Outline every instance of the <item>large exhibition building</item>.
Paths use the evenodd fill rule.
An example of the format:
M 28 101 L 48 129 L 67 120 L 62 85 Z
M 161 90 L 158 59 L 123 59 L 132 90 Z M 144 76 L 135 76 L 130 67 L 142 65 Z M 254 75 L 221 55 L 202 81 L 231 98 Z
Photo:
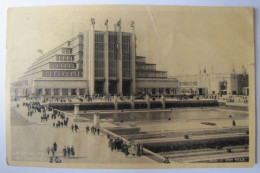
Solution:
M 179 82 L 174 78 L 167 78 L 167 71 L 160 71 L 156 70 L 156 64 L 146 63 L 146 57 L 136 55 L 136 36 L 134 30 L 134 22 L 131 23 L 132 32 L 121 32 L 121 19 L 116 23 L 114 31 L 108 31 L 108 22 L 106 19 L 104 30 L 95 30 L 95 20 L 91 18 L 91 30 L 80 33 L 76 36 L 38 58 L 27 70 L 19 80 L 12 84 L 12 90 L 14 90 L 15 96 L 72 96 L 100 94 L 105 95 L 112 95 L 116 94 L 120 95 L 153 94 L 162 94 L 169 95 L 176 94 L 176 90 Z

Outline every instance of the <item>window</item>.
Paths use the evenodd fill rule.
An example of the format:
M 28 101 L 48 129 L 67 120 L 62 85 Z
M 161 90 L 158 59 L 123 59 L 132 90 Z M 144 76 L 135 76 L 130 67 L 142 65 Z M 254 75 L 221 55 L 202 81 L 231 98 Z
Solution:
M 85 89 L 79 89 L 79 95 L 84 95 L 85 93 Z
M 62 95 L 68 95 L 68 89 L 64 89 L 63 87 L 62 91 Z
M 45 95 L 51 95 L 51 89 L 45 89 Z
M 156 88 L 152 88 L 152 94 L 156 94 Z
M 54 93 L 54 95 L 59 95 L 59 89 L 53 89 Z
M 76 89 L 71 89 L 71 95 L 77 95 Z

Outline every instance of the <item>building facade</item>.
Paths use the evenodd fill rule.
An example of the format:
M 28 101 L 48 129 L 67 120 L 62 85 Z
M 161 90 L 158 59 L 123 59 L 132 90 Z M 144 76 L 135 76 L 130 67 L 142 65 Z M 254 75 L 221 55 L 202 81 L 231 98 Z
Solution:
M 72 96 L 101 94 L 104 95 L 135 95 L 138 93 L 171 94 L 175 94 L 179 82 L 174 78 L 167 78 L 167 71 L 156 71 L 156 64 L 146 63 L 146 57 L 136 55 L 136 39 L 133 21 L 131 24 L 132 32 L 121 32 L 121 19 L 116 23 L 114 31 L 108 31 L 108 21 L 105 22 L 105 28 L 103 31 L 95 30 L 95 20 L 91 18 L 91 28 L 88 32 L 81 33 L 40 57 L 32 64 L 17 82 L 12 83 L 11 91 L 16 96 Z
M 232 73 L 207 73 L 205 69 L 203 72 L 199 72 L 199 74 L 193 75 L 185 75 L 177 76 L 176 78 L 178 79 L 179 85 L 179 94 L 194 95 L 219 95 L 223 96 L 228 95 L 247 95 L 249 94 L 248 83 L 248 76 L 245 72 L 240 74 Z

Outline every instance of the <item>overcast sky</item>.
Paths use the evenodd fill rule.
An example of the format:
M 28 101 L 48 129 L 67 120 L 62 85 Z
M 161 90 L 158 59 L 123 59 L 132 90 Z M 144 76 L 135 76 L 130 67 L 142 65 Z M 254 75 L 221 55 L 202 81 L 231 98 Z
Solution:
M 253 23 L 252 10 L 248 8 L 185 7 L 163 6 L 68 6 L 66 7 L 51 7 L 17 8 L 9 9 L 8 13 L 7 36 L 7 67 L 11 81 L 16 79 L 41 55 L 37 50 L 42 49 L 45 53 L 80 33 L 89 30 L 90 26 L 90 19 L 95 17 L 97 30 L 104 30 L 104 20 L 108 18 L 110 30 L 114 30 L 114 25 L 121 17 L 122 23 L 122 31 L 131 32 L 130 24 L 133 19 L 135 22 L 135 30 L 137 37 L 137 55 L 147 56 L 147 62 L 157 64 L 157 69 L 168 71 L 168 76 L 197 73 L 206 66 L 208 71 L 228 73 L 232 71 L 234 65 L 237 72 L 241 72 L 242 64 L 247 68 L 254 63 L 253 30 Z

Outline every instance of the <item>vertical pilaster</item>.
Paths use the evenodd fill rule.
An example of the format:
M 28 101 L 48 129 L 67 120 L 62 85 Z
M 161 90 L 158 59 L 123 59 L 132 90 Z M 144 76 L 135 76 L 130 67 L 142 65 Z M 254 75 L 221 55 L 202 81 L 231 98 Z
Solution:
M 106 28 L 104 36 L 104 75 L 105 79 L 104 86 L 104 94 L 107 95 L 109 94 L 109 50 L 108 35 L 108 20 L 106 20 L 105 24 Z
M 89 69 L 89 93 L 90 95 L 94 95 L 95 82 L 94 78 L 95 66 L 94 62 L 95 54 L 95 19 L 92 18 L 91 21 L 91 28 L 89 32 L 89 67 L 88 65 Z
M 130 51 L 131 63 L 131 80 L 132 78 L 131 87 L 131 94 L 134 95 L 135 95 L 136 91 L 136 66 L 135 68 L 136 64 L 136 41 L 134 27 L 134 21 L 132 21 L 131 24 L 132 31 L 130 43 L 130 49 L 131 53 Z
M 54 88 L 52 88 L 50 89 L 51 95 L 52 96 L 54 96 Z
M 76 95 L 79 96 L 80 94 L 80 89 L 78 87 L 76 90 Z
M 46 88 L 42 88 L 42 94 L 43 96 L 46 95 Z
M 117 24 L 118 31 L 117 32 L 117 52 L 118 50 L 117 57 L 117 63 L 118 67 L 117 70 L 118 78 L 117 93 L 121 96 L 123 96 L 122 87 L 122 81 L 123 83 L 122 76 L 122 40 L 121 23 L 121 19 L 120 19 Z

